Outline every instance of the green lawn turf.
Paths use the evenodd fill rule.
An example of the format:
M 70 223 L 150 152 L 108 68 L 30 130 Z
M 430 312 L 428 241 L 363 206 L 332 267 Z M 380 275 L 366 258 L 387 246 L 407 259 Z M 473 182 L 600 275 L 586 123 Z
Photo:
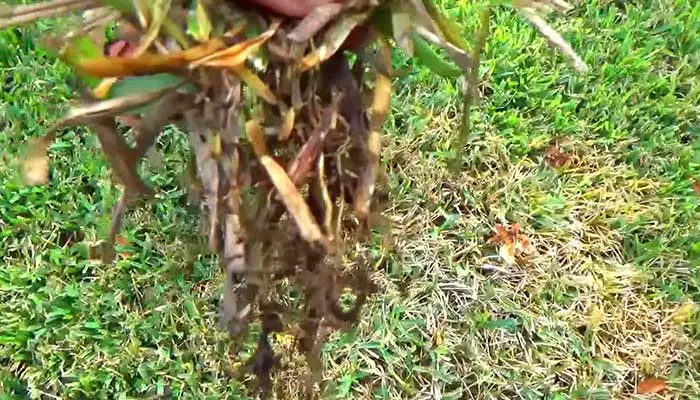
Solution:
M 442 79 L 396 53 L 396 66 L 401 73 L 386 130 L 384 159 L 391 196 L 392 242 L 378 237 L 370 250 L 375 271 L 372 277 L 383 289 L 369 302 L 358 330 L 334 335 L 324 355 L 327 398 L 562 399 L 632 398 L 639 382 L 648 377 L 667 379 L 669 389 L 660 397 L 697 399 L 700 394 L 700 202 L 700 157 L 700 2 L 693 0 L 584 1 L 566 18 L 549 18 L 591 67 L 588 75 L 578 75 L 511 9 L 497 8 L 482 65 L 484 99 L 473 114 L 474 128 L 457 175 L 447 167 L 455 155 L 449 144 L 460 124 L 459 98 L 455 82 Z M 129 212 L 118 262 L 108 266 L 89 261 L 88 246 L 107 235 L 109 211 L 119 195 L 93 136 L 83 129 L 67 130 L 50 149 L 51 181 L 46 187 L 22 186 L 17 165 L 25 140 L 40 136 L 71 99 L 69 69 L 38 49 L 38 38 L 52 26 L 44 22 L 26 30 L 0 31 L 0 245 L 0 397 L 87 398 L 244 398 L 244 385 L 232 376 L 246 354 L 231 354 L 227 337 L 214 327 L 222 281 L 215 258 L 200 254 L 204 246 L 180 179 L 187 157 L 185 135 L 171 130 L 157 144 L 163 159 L 149 167 L 149 181 L 159 188 L 156 201 Z M 538 253 L 519 265 L 507 265 L 487 241 L 497 224 L 519 223 Z M 297 357 L 285 356 L 288 369 L 274 387 L 293 399 L 305 373 Z M 472 33 L 481 3 L 444 1 L 443 7 Z M 546 159 L 553 142 L 565 154 L 566 165 L 555 169 Z M 277 346 L 290 346 L 289 337 L 277 337 Z

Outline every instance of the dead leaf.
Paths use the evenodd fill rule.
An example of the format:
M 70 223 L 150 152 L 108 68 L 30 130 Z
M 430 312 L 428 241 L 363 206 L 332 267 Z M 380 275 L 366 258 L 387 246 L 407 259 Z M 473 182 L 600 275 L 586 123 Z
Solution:
M 132 95 L 118 97 L 110 99 L 87 103 L 72 108 L 65 117 L 56 123 L 56 128 L 106 117 L 113 117 L 152 102 L 162 97 L 167 93 L 172 91 L 173 88 L 167 88 L 161 90 L 137 93 Z
M 694 177 L 691 177 L 692 187 L 695 194 L 700 196 L 700 180 Z
M 569 156 L 563 152 L 561 150 L 558 146 L 552 146 L 547 150 L 546 157 L 547 161 L 551 166 L 555 168 L 559 168 L 565 165 L 569 160 Z
M 520 233 L 520 225 L 516 223 L 509 228 L 500 224 L 496 226 L 496 233 L 486 242 L 500 245 L 499 250 L 499 254 L 508 264 L 513 265 L 517 264 L 517 259 L 536 254 L 536 250 L 528 237 Z
M 127 238 L 121 235 L 117 235 L 115 238 L 114 243 L 116 245 L 121 246 L 123 247 L 128 246 L 129 242 Z M 122 258 L 128 258 L 130 254 L 128 251 L 123 251 L 116 254 Z
M 220 234 L 219 223 L 221 219 L 220 195 L 219 191 L 221 178 L 217 161 L 212 158 L 211 145 L 211 130 L 201 123 L 202 115 L 202 111 L 196 109 L 185 112 L 185 117 L 191 144 L 194 151 L 197 175 L 201 183 L 208 210 L 208 226 L 209 250 L 216 253 L 220 247 Z
M 268 155 L 267 147 L 264 142 L 264 133 L 262 128 L 257 121 L 251 120 L 246 123 L 246 132 L 256 155 L 268 174 L 279 194 L 284 205 L 294 219 L 299 230 L 300 236 L 309 242 L 318 242 L 325 243 L 325 239 L 308 206 L 294 184 L 281 166 Z
M 55 138 L 55 134 L 51 133 L 43 137 L 34 140 L 28 147 L 27 153 L 22 161 L 22 173 L 24 181 L 27 185 L 43 185 L 48 183 L 49 173 L 49 162 L 47 152 L 48 146 L 52 143 Z
M 334 18 L 338 15 L 343 8 L 342 4 L 336 2 L 332 2 L 317 7 L 300 22 L 287 36 L 289 40 L 299 43 L 304 42 L 310 39 L 324 27 Z
M 147 26 L 148 28 L 145 34 L 141 38 L 139 45 L 135 51 L 135 55 L 140 55 L 148 49 L 159 34 L 162 25 L 166 18 L 172 2 L 172 0 L 154 0 L 148 2 L 150 14 L 150 20 Z
M 665 379 L 647 378 L 639 382 L 638 387 L 638 394 L 650 394 L 664 392 L 667 388 Z

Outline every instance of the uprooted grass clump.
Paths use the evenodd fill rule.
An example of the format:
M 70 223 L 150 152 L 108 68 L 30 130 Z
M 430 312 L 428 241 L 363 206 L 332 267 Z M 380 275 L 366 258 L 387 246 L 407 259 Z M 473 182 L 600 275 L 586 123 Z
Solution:
M 388 112 L 391 89 L 391 41 L 444 76 L 464 76 L 464 126 L 469 127 L 469 107 L 476 95 L 478 60 L 487 35 L 489 12 L 482 13 L 481 29 L 474 44 L 467 44 L 430 1 L 390 2 L 352 1 L 320 7 L 302 21 L 280 18 L 227 3 L 196 2 L 191 10 L 176 2 L 109 2 L 110 8 L 91 0 L 60 0 L 2 11 L 1 27 L 72 11 L 90 10 L 82 26 L 63 35 L 53 34 L 44 41 L 85 80 L 81 90 L 85 103 L 74 108 L 30 148 L 22 169 L 28 184 L 45 184 L 48 179 L 47 148 L 67 125 L 86 125 L 95 132 L 117 182 L 125 187 L 114 210 L 111 230 L 100 252 L 105 262 L 112 262 L 125 211 L 137 198 L 154 194 L 137 171 L 165 126 L 174 123 L 187 133 L 193 154 L 190 186 L 200 194 L 210 251 L 216 253 L 226 273 L 219 323 L 234 338 L 245 336 L 251 321 L 259 320 L 261 329 L 256 350 L 248 364 L 265 392 L 270 388 L 270 371 L 279 363 L 268 336 L 276 332 L 292 332 L 296 338 L 298 351 L 307 356 L 312 375 L 318 379 L 321 349 L 330 328 L 347 328 L 357 323 L 359 312 L 371 288 L 366 265 L 348 271 L 339 267 L 345 249 L 360 241 L 379 213 L 376 184 L 380 175 L 381 128 Z M 586 67 L 565 42 L 534 11 L 547 8 L 568 9 L 566 2 L 517 2 L 527 19 L 582 70 Z M 92 33 L 115 21 L 137 33 L 132 41 L 119 38 L 102 46 Z M 345 53 L 353 36 L 370 36 L 356 51 L 352 64 Z M 457 67 L 445 62 L 430 46 L 438 46 L 457 62 Z M 290 301 L 291 291 L 301 289 L 301 301 Z M 341 304 L 349 289 L 352 300 Z M 467 130 L 455 143 L 464 143 Z

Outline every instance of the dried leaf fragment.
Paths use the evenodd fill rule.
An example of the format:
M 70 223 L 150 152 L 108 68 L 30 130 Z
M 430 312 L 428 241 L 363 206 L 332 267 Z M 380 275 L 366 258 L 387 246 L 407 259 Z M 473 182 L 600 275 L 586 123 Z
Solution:
M 700 180 L 694 177 L 691 177 L 692 187 L 695 194 L 700 196 Z
M 647 378 L 638 383 L 638 394 L 650 394 L 659 393 L 667 389 L 666 385 L 666 381 L 663 379 L 651 378 Z
M 321 123 L 316 128 L 309 138 L 304 144 L 291 164 L 288 169 L 288 175 L 293 184 L 297 185 L 301 184 L 308 173 L 311 169 L 322 150 L 324 141 L 329 130 L 335 127 L 337 115 L 334 107 L 328 107 L 323 114 Z
M 528 237 L 520 233 L 520 225 L 516 223 L 509 228 L 500 224 L 496 226 L 496 232 L 492 237 L 488 239 L 488 243 L 499 244 L 499 254 L 509 265 L 513 265 L 517 264 L 517 259 L 530 255 L 535 254 L 536 250 Z
M 106 117 L 113 117 L 134 109 L 157 100 L 173 89 L 167 88 L 161 90 L 142 92 L 120 97 L 88 103 L 72 108 L 65 117 L 55 124 L 58 127 L 65 126 Z
M 569 156 L 565 153 L 557 146 L 552 146 L 547 150 L 546 157 L 547 160 L 550 165 L 555 168 L 559 168 L 565 165 L 569 160 Z
M 140 55 L 148 49 L 158 35 L 172 3 L 172 0 L 153 0 L 152 2 L 148 2 L 152 5 L 150 12 L 151 19 L 149 22 L 147 31 L 145 35 L 141 37 L 139 45 L 133 54 Z

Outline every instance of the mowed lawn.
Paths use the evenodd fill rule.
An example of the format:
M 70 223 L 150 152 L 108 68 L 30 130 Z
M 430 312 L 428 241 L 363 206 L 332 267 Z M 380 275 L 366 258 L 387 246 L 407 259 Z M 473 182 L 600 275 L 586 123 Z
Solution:
M 457 82 L 442 79 L 396 52 L 396 94 L 385 130 L 386 185 L 390 188 L 391 235 L 379 232 L 363 253 L 369 259 L 379 290 L 366 307 L 358 330 L 334 334 L 324 353 L 324 397 L 343 399 L 545 399 L 700 398 L 700 2 L 693 0 L 581 1 L 568 17 L 548 17 L 588 64 L 591 71 L 580 76 L 511 8 L 497 7 L 482 62 L 482 101 L 472 115 L 474 127 L 465 149 L 456 154 L 451 144 L 461 122 Z M 39 38 L 55 25 L 43 23 L 26 30 L 13 29 L 0 32 L 0 300 L 0 398 L 155 398 L 228 399 L 246 398 L 245 382 L 235 374 L 255 344 L 235 354 L 226 335 L 214 327 L 222 281 L 216 260 L 205 253 L 195 211 L 189 208 L 182 178 L 188 157 L 186 137 L 173 129 L 163 136 L 145 174 L 158 189 L 155 202 L 145 202 L 129 212 L 114 265 L 91 262 L 88 248 L 107 235 L 110 211 L 119 193 L 93 136 L 83 129 L 65 130 L 50 150 L 51 182 L 42 188 L 22 185 L 18 165 L 26 139 L 40 136 L 72 98 L 70 70 L 39 49 Z M 518 225 L 537 252 L 510 265 L 499 254 L 498 244 L 489 241 L 498 225 Z M 285 370 L 274 384 L 278 399 L 296 398 L 306 372 L 300 356 L 284 353 Z M 464 25 L 465 38 L 474 29 L 482 2 L 442 1 L 443 8 Z M 666 389 L 655 394 L 636 394 L 649 388 L 650 378 L 665 382 Z M 290 349 L 291 337 L 277 336 L 275 347 Z M 458 157 L 460 173 L 448 168 Z

